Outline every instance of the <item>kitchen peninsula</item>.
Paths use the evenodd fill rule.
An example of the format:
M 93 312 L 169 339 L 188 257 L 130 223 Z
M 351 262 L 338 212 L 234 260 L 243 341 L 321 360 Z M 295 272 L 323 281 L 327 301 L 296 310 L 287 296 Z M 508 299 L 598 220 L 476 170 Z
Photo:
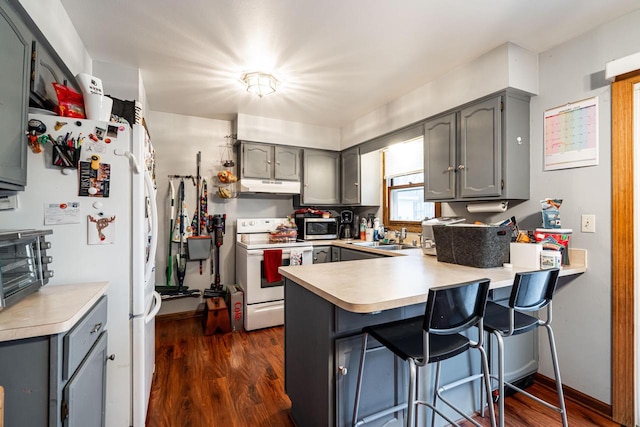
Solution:
M 412 250 L 416 254 L 364 260 L 288 267 L 282 267 L 278 270 L 285 278 L 285 389 L 292 402 L 291 415 L 298 426 L 350 426 L 361 342 L 360 330 L 365 326 L 422 315 L 429 288 L 485 278 L 491 279 L 491 289 L 508 288 L 512 284 L 515 273 L 526 270 L 518 267 L 481 269 L 438 262 L 435 257 L 419 256 L 420 251 Z M 404 364 L 394 364 L 393 354 L 384 350 L 368 355 L 365 377 L 361 402 L 361 411 L 364 415 L 405 400 Z M 472 357 L 460 355 L 443 365 L 442 383 L 446 383 L 478 371 L 479 363 Z M 573 249 L 571 255 L 572 265 L 562 266 L 559 292 L 573 277 L 586 271 L 586 254 L 585 250 Z M 479 388 L 469 385 L 452 391 L 448 396 L 469 414 L 477 408 L 473 401 L 478 397 Z M 396 413 L 367 424 L 367 426 L 400 426 L 403 422 L 402 413 Z M 400 372 L 397 379 L 393 373 L 396 369 Z M 430 387 L 424 384 L 423 391 Z

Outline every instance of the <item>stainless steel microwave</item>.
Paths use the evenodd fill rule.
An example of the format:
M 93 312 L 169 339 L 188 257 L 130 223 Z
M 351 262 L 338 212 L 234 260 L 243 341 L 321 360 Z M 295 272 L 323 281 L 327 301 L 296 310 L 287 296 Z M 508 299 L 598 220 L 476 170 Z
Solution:
M 46 284 L 54 272 L 48 268 L 53 258 L 47 255 L 47 251 L 50 247 L 50 242 L 45 241 L 45 235 L 53 234 L 51 230 L 0 230 L 0 310 L 17 302 Z
M 300 217 L 295 219 L 298 230 L 298 238 L 305 240 L 311 240 L 334 239 L 338 238 L 338 218 L 322 218 Z

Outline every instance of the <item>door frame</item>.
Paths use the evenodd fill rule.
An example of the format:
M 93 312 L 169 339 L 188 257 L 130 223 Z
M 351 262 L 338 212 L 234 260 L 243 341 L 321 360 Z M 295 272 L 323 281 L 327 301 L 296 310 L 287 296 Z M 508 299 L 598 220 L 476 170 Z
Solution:
M 633 220 L 634 216 L 634 163 L 633 159 L 634 131 L 634 85 L 640 82 L 640 70 L 617 76 L 612 86 L 611 92 L 612 112 L 611 126 L 612 162 L 612 310 L 612 372 L 611 383 L 612 417 L 614 421 L 626 426 L 635 426 L 635 331 L 634 232 Z

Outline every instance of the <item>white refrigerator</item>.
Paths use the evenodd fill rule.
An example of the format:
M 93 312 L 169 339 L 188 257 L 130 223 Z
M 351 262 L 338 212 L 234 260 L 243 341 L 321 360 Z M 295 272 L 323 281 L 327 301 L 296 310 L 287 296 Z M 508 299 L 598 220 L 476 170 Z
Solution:
M 51 246 L 53 276 L 48 285 L 109 280 L 108 299 L 108 352 L 116 358 L 107 362 L 106 426 L 144 426 L 155 359 L 155 316 L 160 309 L 161 297 L 155 291 L 155 256 L 157 241 L 157 224 L 156 193 L 153 177 L 155 157 L 146 129 L 142 126 L 82 120 L 39 114 L 30 114 L 30 126 L 44 132 L 38 143 L 44 150 L 40 153 L 29 152 L 27 186 L 25 191 L 18 193 L 18 208 L 13 210 L 0 211 L 0 221 L 4 228 L 39 228 L 52 229 Z

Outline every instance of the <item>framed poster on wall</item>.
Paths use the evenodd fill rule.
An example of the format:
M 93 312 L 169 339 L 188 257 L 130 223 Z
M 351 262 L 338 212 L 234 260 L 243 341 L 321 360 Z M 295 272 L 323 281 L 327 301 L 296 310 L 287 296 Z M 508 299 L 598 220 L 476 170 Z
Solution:
M 554 170 L 590 166 L 598 165 L 599 140 L 598 135 L 598 98 L 594 97 L 547 110 L 544 113 L 544 170 Z

